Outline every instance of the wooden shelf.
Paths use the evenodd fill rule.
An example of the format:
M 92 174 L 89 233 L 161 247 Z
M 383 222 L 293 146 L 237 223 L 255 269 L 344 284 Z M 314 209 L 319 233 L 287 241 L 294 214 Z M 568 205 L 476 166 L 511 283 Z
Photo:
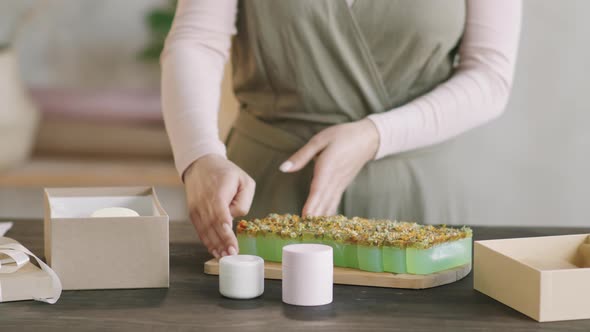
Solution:
M 115 186 L 138 185 L 171 186 L 181 186 L 182 184 L 172 161 L 156 160 L 136 160 L 77 159 L 69 158 L 54 158 L 34 157 L 33 159 L 22 165 L 9 169 L 0 171 L 0 186 L 19 187 L 37 187 L 88 186 Z

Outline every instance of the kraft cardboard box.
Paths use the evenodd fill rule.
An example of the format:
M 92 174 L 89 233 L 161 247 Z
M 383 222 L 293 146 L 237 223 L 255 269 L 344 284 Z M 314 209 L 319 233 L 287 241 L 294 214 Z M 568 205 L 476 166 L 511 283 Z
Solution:
M 474 247 L 474 288 L 479 291 L 507 305 L 540 322 L 581 319 L 590 319 L 590 242 L 588 234 L 575 235 L 523 238 L 499 240 L 476 241 Z
M 48 263 L 61 279 L 63 290 L 139 288 L 169 288 L 169 239 L 168 216 L 161 206 L 154 189 L 150 187 L 119 187 L 101 188 L 51 188 L 45 190 L 45 218 L 44 222 L 45 254 Z M 111 207 L 124 207 L 138 212 L 139 216 L 125 217 L 90 217 L 95 210 Z

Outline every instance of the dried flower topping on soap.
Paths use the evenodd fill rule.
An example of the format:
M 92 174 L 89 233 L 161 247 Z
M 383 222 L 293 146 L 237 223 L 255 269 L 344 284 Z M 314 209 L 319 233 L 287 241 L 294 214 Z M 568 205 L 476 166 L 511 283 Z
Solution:
M 422 249 L 426 249 L 439 244 L 472 237 L 472 231 L 469 227 L 454 228 L 443 225 L 438 226 L 428 225 L 420 225 L 414 222 L 394 221 L 379 219 L 369 219 L 357 217 L 349 218 L 341 215 L 335 216 L 317 216 L 301 217 L 297 215 L 286 214 L 282 215 L 276 214 L 269 214 L 266 218 L 240 221 L 237 226 L 237 233 L 252 236 L 276 235 L 286 239 L 317 240 L 329 240 L 345 244 L 356 244 L 370 246 L 385 246 L 401 248 L 409 247 Z

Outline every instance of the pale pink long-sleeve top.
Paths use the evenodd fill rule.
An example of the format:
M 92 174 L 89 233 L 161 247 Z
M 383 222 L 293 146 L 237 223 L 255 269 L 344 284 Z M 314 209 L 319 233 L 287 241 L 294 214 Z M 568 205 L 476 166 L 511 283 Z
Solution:
M 512 82 L 519 37 L 522 5 L 520 0 L 467 0 L 467 13 L 464 33 L 459 50 L 459 62 L 451 78 L 440 84 L 436 88 L 404 105 L 386 112 L 373 114 L 368 117 L 375 125 L 379 133 L 380 141 L 376 159 L 389 155 L 439 143 L 485 123 L 501 114 L 507 102 Z M 176 167 L 181 175 L 192 162 L 207 154 L 225 155 L 225 147 L 218 135 L 218 114 L 220 94 L 224 65 L 228 58 L 232 35 L 236 33 L 237 0 L 180 0 L 174 22 L 161 57 L 162 73 L 162 98 L 164 118 L 174 154 Z

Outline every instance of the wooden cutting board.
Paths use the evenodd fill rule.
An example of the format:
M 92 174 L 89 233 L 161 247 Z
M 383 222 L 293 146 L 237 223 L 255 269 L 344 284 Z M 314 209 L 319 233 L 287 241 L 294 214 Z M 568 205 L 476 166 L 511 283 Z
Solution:
M 334 283 L 337 284 L 379 287 L 394 288 L 417 289 L 423 289 L 430 288 L 447 284 L 460 280 L 469 274 L 471 270 L 471 264 L 467 264 L 455 268 L 428 275 L 419 275 L 370 272 L 346 268 L 334 267 Z M 282 269 L 280 263 L 269 262 L 265 262 L 265 279 L 282 279 Z M 204 264 L 204 270 L 205 274 L 214 275 L 219 275 L 219 264 L 217 259 L 211 259 Z

